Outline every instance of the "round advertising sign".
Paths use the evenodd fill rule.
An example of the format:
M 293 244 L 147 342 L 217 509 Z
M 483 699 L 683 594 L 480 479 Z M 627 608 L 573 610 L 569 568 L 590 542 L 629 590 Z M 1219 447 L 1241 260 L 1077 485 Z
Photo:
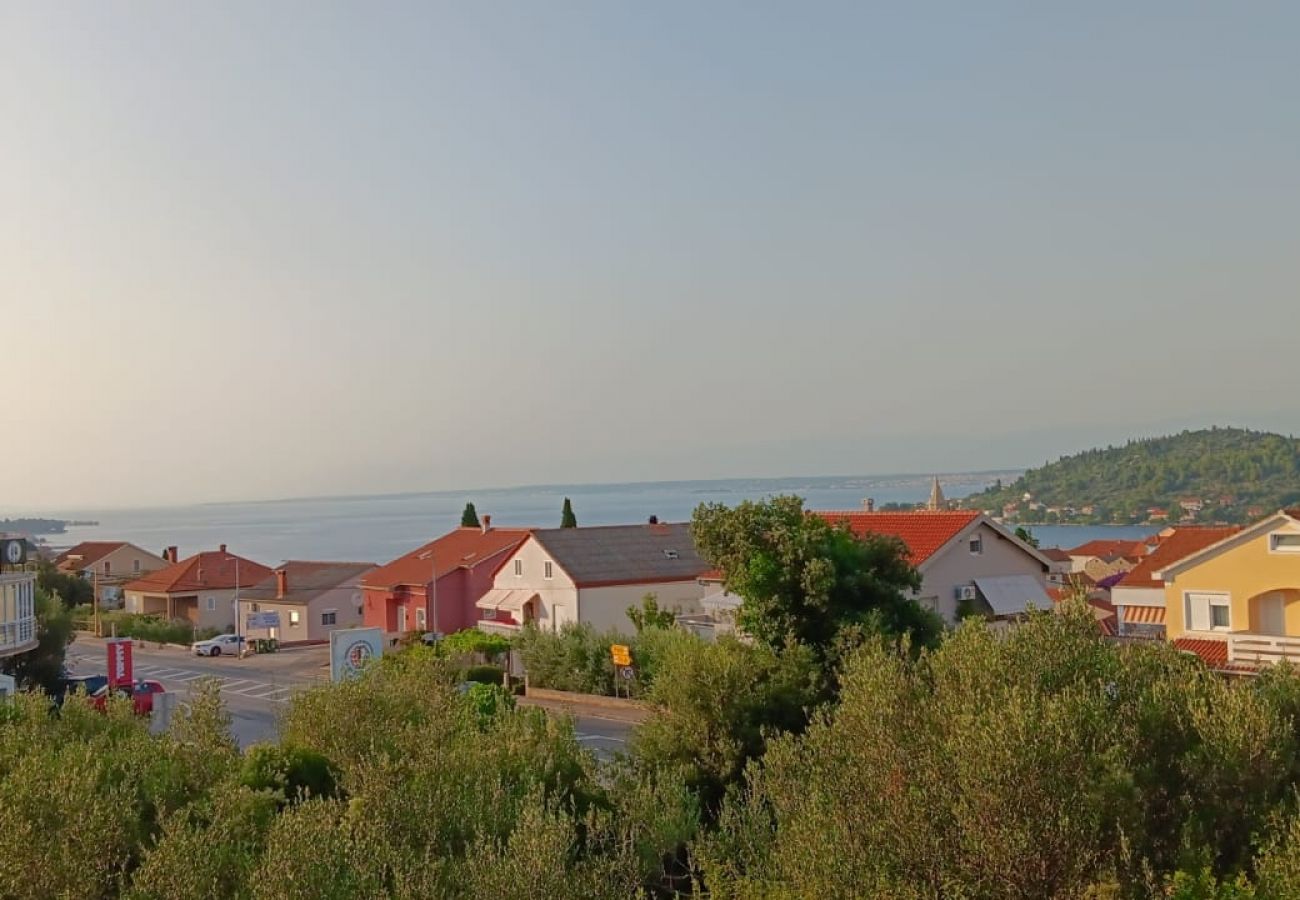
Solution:
M 373 656 L 373 650 L 365 640 L 358 640 L 347 647 L 344 654 L 344 661 L 349 674 L 357 675 Z

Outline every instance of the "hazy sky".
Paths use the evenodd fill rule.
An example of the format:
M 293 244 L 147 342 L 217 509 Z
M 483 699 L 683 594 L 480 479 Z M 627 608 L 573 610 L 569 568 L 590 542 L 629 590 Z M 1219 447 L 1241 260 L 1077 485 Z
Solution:
M 5 511 L 573 481 L 948 470 L 1020 465 L 1133 434 L 1214 421 L 1300 432 L 1300 6 L 1294 3 L 569 3 L 0 3 L 0 373 L 7 396 L 0 504 Z

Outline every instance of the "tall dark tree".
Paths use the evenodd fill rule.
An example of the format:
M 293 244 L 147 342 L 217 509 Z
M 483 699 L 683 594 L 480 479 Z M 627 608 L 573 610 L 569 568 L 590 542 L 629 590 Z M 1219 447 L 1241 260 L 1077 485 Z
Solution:
M 480 522 L 473 502 L 468 501 L 462 513 L 461 522 L 461 527 L 480 527 Z
M 1039 546 L 1039 542 L 1029 529 L 1023 526 L 1017 526 L 1014 533 L 1017 538 L 1032 547 L 1036 548 Z
M 573 511 L 570 499 L 566 497 L 563 504 L 562 515 L 561 528 L 576 528 L 578 524 L 576 517 Z

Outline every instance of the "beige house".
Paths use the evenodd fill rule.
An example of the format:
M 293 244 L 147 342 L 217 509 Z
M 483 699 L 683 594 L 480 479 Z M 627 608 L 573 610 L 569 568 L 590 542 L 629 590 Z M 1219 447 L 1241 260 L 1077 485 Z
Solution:
M 95 541 L 79 543 L 56 557 L 53 564 L 62 572 L 79 575 L 94 585 L 96 599 L 103 604 L 117 606 L 121 598 L 123 586 L 130 581 L 168 566 L 172 561 L 125 541 Z
M 711 568 L 697 555 L 687 524 L 650 523 L 643 525 L 609 526 L 534 530 L 497 571 L 491 588 L 476 604 L 481 613 L 480 629 L 513 632 L 530 622 L 545 630 L 556 631 L 569 622 L 587 623 L 598 629 L 613 628 L 626 631 L 633 627 L 625 610 L 638 605 L 647 594 L 654 594 L 660 607 L 686 614 L 699 613 L 704 590 L 698 578 Z
M 155 615 L 167 620 L 186 620 L 196 627 L 233 630 L 235 619 L 235 600 L 245 590 L 271 576 L 272 570 L 263 565 L 228 552 L 224 543 L 215 551 L 205 551 L 129 582 L 124 586 L 125 607 L 128 612 Z M 168 548 L 167 558 L 175 560 L 176 548 Z
M 284 643 L 328 641 L 330 632 L 338 628 L 361 627 L 363 617 L 362 578 L 377 567 L 372 563 L 303 561 L 286 561 L 274 570 L 269 577 L 241 593 L 240 629 L 251 638 L 273 637 Z M 251 616 L 263 613 L 277 613 L 280 623 L 278 628 L 246 628 Z
M 938 613 L 947 623 L 955 623 L 965 615 L 982 613 L 996 619 L 1013 619 L 1024 614 L 1029 608 L 1052 609 L 1052 601 L 1046 590 L 1052 561 L 983 513 L 972 511 L 922 511 L 897 513 L 854 511 L 816 513 L 834 524 L 845 524 L 859 537 L 871 534 L 897 537 L 907 546 L 909 559 L 922 578 L 922 586 L 914 596 L 919 604 Z

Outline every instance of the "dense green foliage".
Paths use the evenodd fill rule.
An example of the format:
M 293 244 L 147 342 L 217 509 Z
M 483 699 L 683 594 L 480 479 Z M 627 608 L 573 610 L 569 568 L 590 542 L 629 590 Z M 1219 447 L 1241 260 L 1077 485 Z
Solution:
M 692 533 L 701 555 L 724 573 L 725 588 L 744 599 L 737 622 L 747 634 L 777 650 L 793 642 L 805 645 L 832 661 L 869 635 L 908 635 L 917 646 L 933 644 L 942 630 L 942 620 L 910 599 L 907 593 L 920 587 L 920 578 L 906 558 L 906 548 L 897 538 L 878 536 L 859 539 L 847 529 L 806 513 L 801 497 L 779 496 L 768 500 L 735 505 L 701 504 L 693 514 Z
M 869 644 L 849 663 L 838 707 L 823 712 L 803 736 L 778 738 L 724 809 L 721 828 L 700 842 L 697 858 L 716 897 L 1049 897 L 1254 896 L 1230 893 L 1194 893 L 1197 881 L 1217 891 L 1251 890 L 1251 878 L 1276 886 L 1262 896 L 1297 896 L 1296 786 L 1300 771 L 1300 680 L 1290 671 L 1271 672 L 1257 679 L 1231 683 L 1165 645 L 1116 647 L 1100 639 L 1087 608 L 1077 606 L 1061 615 L 1042 612 L 1004 638 L 977 622 L 962 627 L 937 650 L 915 659 L 883 644 Z
M 1085 451 L 1030 470 L 1009 486 L 995 487 L 965 499 L 965 505 L 1001 513 L 1005 504 L 1020 504 L 1012 520 L 1024 522 L 1070 521 L 1127 523 L 1147 520 L 1149 508 L 1167 509 L 1175 520 L 1184 514 L 1178 502 L 1194 498 L 1206 503 L 1197 520 L 1237 523 L 1247 521 L 1251 507 L 1267 513 L 1300 503 L 1300 439 L 1234 428 L 1214 428 Z M 1027 492 L 1045 509 L 1032 510 L 1023 498 Z M 1045 507 L 1059 507 L 1063 511 L 1049 514 Z M 1091 514 L 1082 510 L 1093 506 Z
M 1283 667 L 1251 679 L 1227 680 L 1166 645 L 1115 645 L 1100 638 L 1088 608 L 1068 603 L 1061 613 L 1035 613 L 1024 626 L 1000 634 L 977 620 L 946 636 L 936 649 L 913 653 L 905 642 L 872 636 L 846 657 L 837 700 L 826 701 L 822 661 L 810 648 L 723 640 L 711 645 L 683 632 L 646 628 L 656 662 L 646 698 L 656 714 L 635 733 L 628 757 L 601 766 L 581 746 L 569 723 L 517 705 L 497 686 L 458 689 L 454 665 L 423 645 L 385 657 L 356 681 L 320 687 L 296 698 L 285 713 L 280 742 L 237 753 L 214 685 L 199 686 L 168 732 L 153 736 L 122 699 L 102 714 L 73 701 L 55 717 L 37 694 L 0 706 L 0 897 L 65 898 L 621 898 L 695 891 L 713 898 L 1078 898 L 1082 900 L 1280 900 L 1300 896 L 1300 675 Z
M 467 628 L 446 636 L 434 645 L 436 651 L 439 655 L 453 657 L 472 654 L 478 654 L 489 660 L 496 660 L 509 651 L 511 645 L 509 639 L 499 634 L 491 634 L 475 628 Z
M 470 527 L 477 528 L 481 527 L 474 503 L 472 502 L 467 502 L 462 514 L 460 523 L 461 527 Z
M 215 628 L 198 628 L 186 618 L 169 621 L 156 615 L 126 613 L 119 611 L 100 611 L 100 628 L 105 636 L 112 634 L 122 637 L 130 637 L 151 643 L 188 645 L 195 641 L 205 640 L 221 632 Z M 93 611 L 90 607 L 74 610 L 73 619 L 78 628 L 91 629 L 94 620 Z
M 77 703 L 51 718 L 41 697 L 28 695 L 0 709 L 0 829 L 6 840 L 0 859 L 0 896 L 29 898 L 358 898 L 623 898 L 664 883 L 666 862 L 675 860 L 695 830 L 694 802 L 680 784 L 627 771 L 602 778 L 568 725 L 500 698 L 489 707 L 480 696 L 457 691 L 446 666 L 425 648 L 417 647 L 370 669 L 359 681 L 323 687 L 296 700 L 285 719 L 283 742 L 240 755 L 224 735 L 227 722 L 214 687 L 200 692 L 168 733 L 153 737 L 122 700 L 105 715 Z
M 72 619 L 65 605 L 57 598 L 38 587 L 35 597 L 35 609 L 37 620 L 37 646 L 26 652 L 0 659 L 0 673 L 14 677 L 20 687 L 40 689 L 54 694 L 62 684 L 66 649 L 74 639 Z
M 76 574 L 61 572 L 50 560 L 41 560 L 37 567 L 37 584 L 38 588 L 58 597 L 68 606 L 88 605 L 93 601 L 94 589 L 92 582 Z
M 570 498 L 565 497 L 563 504 L 561 522 L 560 528 L 576 528 L 578 524 L 575 514 L 573 510 Z

